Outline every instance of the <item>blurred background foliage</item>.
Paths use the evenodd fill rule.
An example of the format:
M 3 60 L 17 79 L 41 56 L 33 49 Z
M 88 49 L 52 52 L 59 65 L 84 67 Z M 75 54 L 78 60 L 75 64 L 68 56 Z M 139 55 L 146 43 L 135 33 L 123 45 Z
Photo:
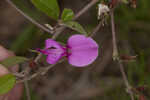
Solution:
M 32 93 L 33 97 L 32 100 L 61 100 L 80 100 L 130 100 L 128 95 L 123 84 L 122 80 L 117 64 L 114 63 L 111 58 L 112 52 L 111 39 L 111 35 L 110 22 L 108 21 L 107 25 L 104 26 L 94 38 L 100 45 L 100 55 L 96 62 L 89 67 L 80 69 L 75 68 L 71 67 L 66 62 L 57 66 L 46 76 L 49 78 L 43 77 L 45 78 L 40 77 L 40 82 L 38 77 L 33 83 L 31 81 Z M 146 90 L 142 91 L 148 100 L 150 99 L 150 45 L 150 12 L 149 14 L 150 6 L 150 0 L 137 0 L 137 9 L 132 8 L 125 4 L 119 5 L 116 9 L 115 14 L 115 18 L 117 31 L 117 35 L 119 50 L 120 54 L 133 55 L 137 55 L 137 58 L 133 61 L 129 62 L 125 62 L 125 67 L 128 77 L 129 81 L 133 87 L 146 86 Z M 44 40 L 51 37 L 51 35 L 42 31 L 25 19 L 14 9 L 4 1 L 0 1 L 0 36 L 0 43 L 6 47 L 13 51 L 18 55 L 30 57 L 32 58 L 34 54 L 29 51 L 30 49 L 41 48 L 44 46 Z M 39 11 L 31 4 L 30 0 L 13 0 L 17 7 L 23 11 L 38 22 L 42 24 L 46 24 L 48 23 L 54 26 L 57 23 L 51 19 L 43 13 Z M 77 20 L 80 23 L 90 32 L 98 23 L 97 16 L 97 5 L 96 5 Z M 70 8 L 76 13 L 86 5 L 90 0 L 58 0 L 60 6 L 61 12 L 65 8 Z M 72 34 L 77 33 L 69 29 L 67 29 L 56 39 L 62 42 L 66 42 L 67 38 Z M 75 91 L 75 87 L 82 88 Z M 77 84 L 76 80 L 82 79 Z M 88 73 L 88 75 L 84 75 L 84 73 Z M 135 95 L 138 99 L 138 95 Z M 25 98 L 22 100 L 26 100 Z M 85 87 L 81 86 L 87 86 Z

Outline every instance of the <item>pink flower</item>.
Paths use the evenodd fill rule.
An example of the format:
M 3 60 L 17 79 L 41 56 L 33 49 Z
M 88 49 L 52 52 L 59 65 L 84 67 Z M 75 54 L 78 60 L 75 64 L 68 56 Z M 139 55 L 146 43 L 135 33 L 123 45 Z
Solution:
M 54 64 L 58 61 L 63 57 L 66 56 L 68 60 L 71 65 L 79 67 L 83 67 L 88 65 L 92 63 L 97 58 L 98 54 L 98 45 L 92 38 L 84 36 L 85 35 L 75 35 L 71 36 L 67 42 L 67 45 L 65 46 L 63 46 L 57 42 L 51 39 L 47 39 L 46 42 L 46 44 L 45 49 L 41 50 L 37 50 L 46 55 L 47 55 L 47 62 L 50 64 Z

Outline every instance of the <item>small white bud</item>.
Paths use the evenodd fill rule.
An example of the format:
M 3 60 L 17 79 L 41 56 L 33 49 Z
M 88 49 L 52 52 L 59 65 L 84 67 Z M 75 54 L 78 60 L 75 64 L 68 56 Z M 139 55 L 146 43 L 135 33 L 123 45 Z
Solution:
M 109 7 L 106 5 L 102 4 L 98 4 L 98 19 L 100 19 L 101 15 L 110 11 Z

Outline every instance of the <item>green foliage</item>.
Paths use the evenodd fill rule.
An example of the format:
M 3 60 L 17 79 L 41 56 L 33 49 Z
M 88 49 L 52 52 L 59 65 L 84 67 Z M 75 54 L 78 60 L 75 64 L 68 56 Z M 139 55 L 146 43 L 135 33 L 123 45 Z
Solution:
M 11 46 L 11 50 L 18 54 L 23 54 L 29 50 L 29 48 L 33 47 L 33 46 L 36 41 L 36 39 L 37 39 L 39 34 L 37 33 L 39 33 L 37 29 L 37 28 L 32 25 L 29 25 L 21 32 L 20 33 L 16 39 L 12 44 Z
M 38 99 L 41 97 L 37 94 L 36 93 L 36 92 L 32 90 L 32 87 L 28 86 L 31 88 L 29 88 L 31 99 L 32 100 L 40 100 L 42 99 Z M 26 89 L 24 89 L 23 94 L 23 96 L 21 100 L 27 100 L 27 96 Z M 30 85 L 30 84 L 29 83 L 29 85 Z
M 148 0 L 137 0 L 137 8 L 135 9 L 132 8 L 127 6 L 128 5 L 120 5 L 119 8 L 116 9 L 116 17 L 115 15 L 116 20 L 119 30 L 120 40 L 128 40 L 129 44 L 127 44 L 131 47 L 132 53 L 133 51 L 135 55 L 138 55 L 136 61 L 128 63 L 128 79 L 130 83 L 134 86 L 144 85 L 144 84 L 149 86 L 150 88 L 150 79 L 148 78 L 148 74 L 149 72 L 147 66 L 148 58 L 145 56 L 150 54 L 149 37 L 150 27 L 149 29 L 150 18 L 150 14 L 149 14 L 147 9 L 150 9 L 149 2 L 150 4 L 150 1 Z M 130 50 L 129 53 L 131 52 Z M 134 36 L 134 40 L 133 38 Z
M 62 21 L 66 22 L 67 21 L 71 21 L 72 20 L 74 16 L 74 12 L 70 9 L 65 8 L 63 11 L 63 12 L 61 17 Z
M 8 75 L 1 76 L 0 79 L 0 95 L 4 94 L 8 92 L 14 87 L 16 80 L 16 78 L 11 74 L 6 74 Z
M 27 15 L 35 20 L 40 21 L 45 17 L 42 12 L 41 12 L 37 9 L 30 6 L 29 7 L 29 2 L 24 0 L 12 0 L 15 5 L 22 11 Z M 31 11 L 31 9 L 32 9 L 32 10 Z M 41 18 L 42 18 L 42 19 L 41 20 Z
M 11 56 L 13 57 L 10 57 L 2 61 L 0 61 L 0 64 L 5 65 L 3 66 L 8 67 L 16 65 L 23 62 L 27 61 L 28 59 L 24 57 L 15 56 Z
M 75 16 L 72 10 L 70 9 L 65 8 L 63 11 L 61 18 L 63 22 L 63 23 L 65 26 L 70 28 L 80 33 L 86 34 L 87 36 L 87 32 L 85 30 L 78 22 L 72 21 L 74 16 Z
M 59 16 L 59 11 L 60 13 L 59 8 L 57 1 L 58 0 L 31 0 L 32 2 L 35 6 L 36 7 L 40 10 L 45 13 L 52 18 L 56 20 L 58 20 Z
M 65 26 L 70 28 L 80 33 L 82 33 L 86 35 L 87 35 L 87 33 L 84 29 L 78 22 L 72 21 L 68 21 L 63 23 Z
M 126 93 L 125 92 L 125 88 L 121 86 L 120 86 L 116 88 L 109 91 L 110 92 L 105 93 L 103 97 L 102 98 L 101 96 L 102 100 L 130 100 L 130 96 Z M 98 99 L 97 98 L 97 100 L 98 100 Z
M 129 2 L 128 0 L 122 0 L 120 1 L 126 4 L 130 3 Z

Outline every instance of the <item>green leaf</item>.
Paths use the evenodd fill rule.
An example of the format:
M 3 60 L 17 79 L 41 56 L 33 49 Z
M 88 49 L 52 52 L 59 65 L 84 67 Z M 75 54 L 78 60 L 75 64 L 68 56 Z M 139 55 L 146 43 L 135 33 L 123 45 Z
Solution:
M 70 9 L 65 8 L 63 11 L 63 12 L 61 17 L 62 21 L 66 22 L 67 21 L 71 21 L 72 20 L 74 16 L 74 12 Z
M 6 74 L 8 75 L 1 76 L 0 79 L 0 95 L 4 94 L 8 92 L 14 87 L 16 80 L 16 78 L 11 74 Z
M 15 56 L 11 56 L 13 57 L 10 57 L 2 61 L 0 61 L 0 64 L 4 65 L 6 67 L 14 66 L 15 65 L 23 62 L 29 60 L 27 58 L 23 57 Z
M 59 18 L 59 11 L 60 13 L 59 8 L 57 1 L 58 0 L 31 0 L 32 2 L 35 6 L 36 7 L 40 10 L 45 13 L 52 18 L 56 20 Z
M 76 31 L 87 35 L 87 33 L 84 29 L 78 22 L 72 21 L 69 21 L 62 23 L 65 24 L 63 25 L 70 28 Z
M 128 4 L 129 3 L 128 0 L 121 0 L 122 2 L 123 3 Z
M 22 31 L 17 37 L 16 39 L 12 44 L 10 49 L 15 52 L 15 53 L 20 55 L 21 53 L 21 55 L 27 53 L 28 49 L 33 47 L 33 46 L 36 42 L 38 39 L 40 35 L 39 33 L 39 29 L 38 29 L 33 25 L 27 25 L 27 27 L 25 27 Z

